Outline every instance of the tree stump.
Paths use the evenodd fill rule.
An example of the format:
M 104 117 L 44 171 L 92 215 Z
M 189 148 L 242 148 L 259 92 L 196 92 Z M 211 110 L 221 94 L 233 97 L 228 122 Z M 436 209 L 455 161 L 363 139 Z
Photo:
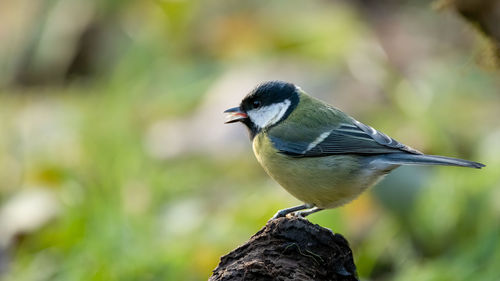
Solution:
M 335 234 L 330 230 L 311 223 L 305 219 L 295 217 L 274 219 L 270 221 L 244 244 L 221 258 L 220 262 L 208 281 L 247 280 L 312 280 L 319 281 L 324 280 L 335 281 L 340 280 L 345 281 L 358 280 L 351 250 L 346 239 L 339 234 Z

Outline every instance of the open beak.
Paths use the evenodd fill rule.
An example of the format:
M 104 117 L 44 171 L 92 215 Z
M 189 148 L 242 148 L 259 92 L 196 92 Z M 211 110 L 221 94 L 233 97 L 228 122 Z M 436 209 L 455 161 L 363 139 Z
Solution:
M 242 112 L 240 108 L 239 107 L 235 107 L 225 110 L 224 112 L 226 115 L 226 119 L 225 124 L 232 123 L 244 120 L 245 119 L 248 117 L 246 113 Z

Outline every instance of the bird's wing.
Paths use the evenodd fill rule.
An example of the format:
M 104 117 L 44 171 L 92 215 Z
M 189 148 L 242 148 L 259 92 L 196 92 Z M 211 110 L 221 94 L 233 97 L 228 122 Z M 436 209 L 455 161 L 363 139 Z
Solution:
M 280 152 L 287 155 L 298 157 L 317 157 L 344 154 L 372 155 L 377 154 L 398 153 L 405 152 L 413 154 L 422 154 L 422 153 L 405 145 L 378 131 L 354 119 L 351 118 L 340 123 L 333 127 L 326 127 L 318 128 L 310 127 L 304 128 L 297 124 L 290 124 L 283 129 L 269 130 L 268 135 L 275 148 Z

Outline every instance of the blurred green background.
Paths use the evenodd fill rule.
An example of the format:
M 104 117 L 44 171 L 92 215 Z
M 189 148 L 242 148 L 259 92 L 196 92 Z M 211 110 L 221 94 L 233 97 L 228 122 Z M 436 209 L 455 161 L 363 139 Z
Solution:
M 443 167 L 399 169 L 348 206 L 311 215 L 310 220 L 344 235 L 350 241 L 362 280 L 500 280 L 500 75 L 485 66 L 486 41 L 451 10 L 436 11 L 433 1 L 318 1 L 281 0 L 271 1 L 190 0 L 122 1 L 72 0 L 0 1 L 0 221 L 0 280 L 206 280 L 221 256 L 242 243 L 263 226 L 277 210 L 299 203 L 268 177 L 255 160 L 243 126 L 224 126 L 221 111 L 238 104 L 241 98 L 259 82 L 277 79 L 298 83 L 305 91 L 337 106 L 362 121 L 421 151 L 479 161 L 488 165 L 482 170 Z

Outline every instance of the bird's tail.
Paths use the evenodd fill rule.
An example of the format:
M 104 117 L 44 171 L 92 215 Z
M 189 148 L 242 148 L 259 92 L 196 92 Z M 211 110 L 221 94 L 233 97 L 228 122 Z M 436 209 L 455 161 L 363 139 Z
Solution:
M 457 166 L 475 168 L 479 169 L 486 166 L 484 164 L 476 162 L 460 159 L 442 156 L 430 155 L 419 154 L 399 153 L 394 153 L 390 154 L 385 154 L 383 158 L 385 162 L 392 164 L 401 165 L 434 165 Z

